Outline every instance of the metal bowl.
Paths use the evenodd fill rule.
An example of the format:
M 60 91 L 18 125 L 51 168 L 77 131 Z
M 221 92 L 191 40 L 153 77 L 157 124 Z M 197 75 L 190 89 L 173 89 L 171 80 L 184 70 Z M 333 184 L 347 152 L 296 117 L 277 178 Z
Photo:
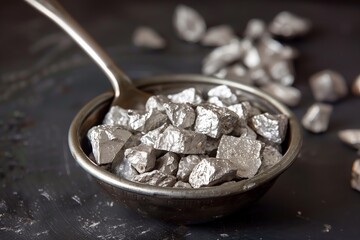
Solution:
M 140 89 L 158 94 L 178 92 L 184 88 L 193 87 L 203 90 L 222 84 L 240 90 L 249 98 L 251 102 L 272 113 L 281 113 L 289 116 L 289 126 L 286 138 L 282 145 L 284 155 L 281 161 L 270 169 L 251 178 L 232 184 L 196 189 L 185 189 L 151 186 L 122 179 L 92 162 L 88 157 L 91 150 L 86 135 L 87 131 L 93 126 L 101 123 L 104 116 L 108 110 L 114 94 L 110 92 L 99 95 L 83 107 L 75 117 L 71 124 L 69 132 L 69 145 L 73 156 L 82 168 L 96 179 L 101 186 L 118 202 L 120 202 L 142 214 L 151 216 L 165 220 L 186 224 L 206 222 L 232 213 L 260 198 L 273 184 L 279 175 L 293 163 L 301 147 L 302 139 L 300 128 L 295 116 L 290 110 L 270 96 L 254 88 L 230 81 L 216 79 L 198 75 L 170 75 L 146 78 L 133 81 Z

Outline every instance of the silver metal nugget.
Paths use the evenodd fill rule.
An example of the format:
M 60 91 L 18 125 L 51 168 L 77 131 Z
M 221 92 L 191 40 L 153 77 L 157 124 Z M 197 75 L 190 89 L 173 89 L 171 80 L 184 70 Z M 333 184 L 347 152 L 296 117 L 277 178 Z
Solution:
M 263 20 L 259 19 L 252 19 L 250 20 L 249 20 L 245 29 L 244 36 L 245 34 L 245 37 L 256 40 L 263 36 L 266 32 L 267 31 L 265 22 Z
M 150 131 L 143 135 L 140 139 L 141 143 L 144 144 L 148 145 L 153 146 L 161 133 L 168 127 L 168 124 L 166 123 L 161 126 L 160 127 Z
M 161 95 L 150 96 L 145 105 L 146 112 L 147 111 L 151 111 L 149 110 L 155 109 L 161 112 L 165 111 L 164 104 L 170 102 L 170 99 L 165 96 Z
M 168 98 L 174 103 L 186 103 L 195 104 L 199 104 L 204 101 L 203 100 L 200 93 L 194 88 L 189 88 L 177 93 L 168 95 Z
M 291 61 L 287 60 L 273 60 L 268 63 L 268 70 L 270 75 L 273 79 L 276 82 L 282 85 L 288 86 L 293 85 L 295 79 L 294 74 L 294 68 Z
M 201 40 L 201 44 L 205 46 L 209 46 L 216 47 L 224 45 L 230 43 L 230 41 L 236 37 L 234 32 L 232 28 L 228 25 L 218 25 L 220 26 L 216 26 L 209 28 Z
M 181 181 L 177 181 L 173 187 L 176 188 L 192 188 L 190 184 L 186 182 Z
M 164 124 L 167 120 L 167 115 L 155 109 L 153 109 L 145 113 L 140 113 L 135 111 L 131 112 L 129 112 L 129 124 L 132 129 L 136 131 L 147 132 L 156 128 Z
M 143 174 L 135 175 L 132 179 L 132 181 L 149 184 L 150 185 L 164 187 L 172 187 L 176 182 L 176 177 L 169 175 L 165 174 L 158 170 L 154 170 L 150 172 L 141 173 Z
M 342 130 L 338 132 L 338 135 L 341 140 L 345 143 L 354 148 L 360 151 L 360 129 L 345 129 L 347 130 Z
M 122 108 L 118 106 L 112 106 L 105 116 L 104 121 L 103 119 L 103 124 L 112 125 L 112 126 L 116 125 L 125 127 L 126 129 L 130 129 L 129 123 L 129 119 L 128 110 Z
M 261 91 L 262 90 L 288 106 L 293 107 L 298 106 L 301 100 L 301 91 L 296 88 L 290 86 L 286 86 L 276 83 L 271 83 L 261 87 Z
M 168 117 L 172 124 L 176 127 L 183 128 L 187 128 L 191 127 L 194 123 L 196 117 L 195 112 L 195 111 L 191 106 L 191 105 L 187 103 L 185 104 L 178 104 L 169 102 L 164 104 L 165 110 Z
M 316 103 L 309 107 L 309 108 L 302 119 L 302 124 L 304 128 L 314 133 L 318 133 L 325 132 L 328 128 L 330 118 L 333 108 L 331 105 L 322 103 Z
M 126 149 L 124 153 L 124 157 L 139 173 L 143 173 L 151 170 L 155 167 L 156 155 L 155 149 L 151 146 L 145 145 L 138 145 L 138 146 Z
M 182 157 L 179 162 L 177 174 L 177 178 L 181 180 L 181 181 L 188 182 L 189 178 L 190 175 L 193 169 L 201 160 L 201 158 L 197 155 L 189 155 L 185 157 Z
M 278 14 L 277 14 L 269 26 L 269 31 L 273 34 L 279 36 L 281 36 L 287 38 L 292 38 L 305 35 L 306 34 L 310 31 L 311 27 L 311 23 L 306 19 L 297 16 L 289 12 L 285 11 Z
M 166 44 L 165 40 L 154 30 L 151 28 L 143 26 L 136 28 L 133 34 L 133 42 L 135 46 L 140 47 L 151 49 L 161 49 L 165 48 Z
M 237 96 L 228 86 L 224 85 L 220 85 L 209 90 L 207 94 L 209 98 L 210 97 L 217 97 L 224 103 L 228 105 L 230 105 L 238 103 L 238 99 Z
M 168 175 L 176 175 L 178 168 L 179 160 L 179 156 L 174 153 L 170 152 L 168 152 L 163 156 L 157 159 L 156 162 L 156 169 Z
M 267 145 L 263 150 L 261 155 L 262 157 L 262 162 L 259 172 L 263 172 L 269 169 L 276 164 L 282 159 L 282 154 L 275 148 L 273 146 Z
M 255 130 L 256 133 L 275 143 L 282 143 L 285 137 L 287 129 L 288 123 L 288 119 L 285 115 L 281 114 L 273 115 L 269 113 L 264 113 L 252 117 L 250 120 L 251 127 Z
M 133 135 L 128 131 L 118 126 L 102 125 L 97 126 L 93 127 L 88 131 L 87 136 L 92 146 L 92 151 L 94 155 L 95 160 L 98 165 L 110 163 L 119 157 L 121 157 L 122 149 L 127 140 Z

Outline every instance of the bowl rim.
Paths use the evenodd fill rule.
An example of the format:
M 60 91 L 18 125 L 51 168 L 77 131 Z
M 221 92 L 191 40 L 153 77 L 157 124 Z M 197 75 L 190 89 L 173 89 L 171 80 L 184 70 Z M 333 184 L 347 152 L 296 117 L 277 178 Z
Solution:
M 70 126 L 68 136 L 69 148 L 74 158 L 81 167 L 88 173 L 97 179 L 110 185 L 133 193 L 150 196 L 155 196 L 182 199 L 198 199 L 220 197 L 243 193 L 259 186 L 277 177 L 289 167 L 295 160 L 301 148 L 302 142 L 302 138 L 301 129 L 295 115 L 286 107 L 281 103 L 272 97 L 258 89 L 229 80 L 220 79 L 194 74 L 175 74 L 173 75 L 167 75 L 147 77 L 134 81 L 135 86 L 142 87 L 163 83 L 172 83 L 176 82 L 185 83 L 204 84 L 204 83 L 220 85 L 225 85 L 236 88 L 261 98 L 267 102 L 289 118 L 288 131 L 290 131 L 288 148 L 280 162 L 265 172 L 257 174 L 253 178 L 247 179 L 231 184 L 195 189 L 164 187 L 152 186 L 123 179 L 93 163 L 84 152 L 81 147 L 81 141 L 79 131 L 80 127 L 91 113 L 100 105 L 112 99 L 114 95 L 112 92 L 106 92 L 96 97 L 83 106 L 74 118 Z

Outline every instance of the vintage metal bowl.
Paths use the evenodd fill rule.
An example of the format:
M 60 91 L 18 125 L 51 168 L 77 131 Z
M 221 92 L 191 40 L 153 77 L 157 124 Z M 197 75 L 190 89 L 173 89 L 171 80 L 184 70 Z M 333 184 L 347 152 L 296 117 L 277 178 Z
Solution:
M 252 178 L 227 185 L 196 189 L 190 189 L 172 188 L 151 186 L 122 179 L 92 162 L 88 157 L 91 150 L 86 134 L 91 127 L 101 123 L 104 116 L 108 110 L 113 98 L 113 92 L 103 93 L 92 100 L 81 109 L 72 122 L 69 132 L 69 144 L 72 154 L 78 163 L 84 170 L 95 178 L 98 182 L 111 196 L 116 201 L 124 204 L 142 214 L 151 216 L 165 220 L 186 224 L 206 222 L 232 213 L 244 207 L 260 198 L 273 184 L 278 177 L 294 162 L 301 147 L 302 139 L 299 125 L 293 113 L 273 98 L 257 89 L 230 81 L 217 79 L 198 75 L 171 75 L 146 78 L 134 81 L 140 89 L 156 94 L 173 93 L 189 87 L 196 87 L 203 90 L 222 84 L 240 90 L 248 97 L 251 102 L 272 113 L 283 113 L 289 117 L 289 126 L 286 138 L 282 145 L 284 154 L 282 160 L 270 169 Z

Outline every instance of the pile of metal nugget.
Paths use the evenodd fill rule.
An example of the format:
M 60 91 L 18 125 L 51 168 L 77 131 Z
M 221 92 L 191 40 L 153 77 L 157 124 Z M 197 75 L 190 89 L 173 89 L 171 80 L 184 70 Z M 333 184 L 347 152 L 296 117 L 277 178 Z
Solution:
M 186 89 L 179 93 L 168 95 L 157 95 L 150 97 L 146 103 L 144 111 L 136 110 L 127 110 L 114 105 L 106 115 L 103 124 L 91 128 L 88 133 L 88 137 L 91 143 L 94 160 L 98 165 L 111 164 L 111 171 L 121 177 L 133 181 L 163 187 L 195 188 L 212 186 L 248 178 L 267 170 L 282 159 L 281 144 L 285 138 L 287 130 L 288 118 L 282 114 L 272 114 L 262 111 L 244 99 L 244 94 L 222 84 L 204 93 L 200 93 L 194 88 Z

